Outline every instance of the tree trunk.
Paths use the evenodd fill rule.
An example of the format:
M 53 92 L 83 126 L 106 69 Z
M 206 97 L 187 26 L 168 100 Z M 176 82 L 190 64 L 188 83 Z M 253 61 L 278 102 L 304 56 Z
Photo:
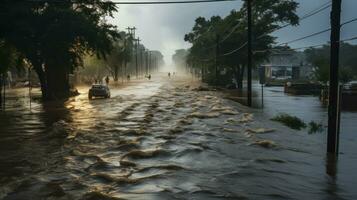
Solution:
M 113 79 L 116 83 L 118 80 L 119 70 L 119 66 L 117 65 L 115 65 L 114 68 L 114 75 Z
M 238 89 L 242 89 L 243 87 L 243 82 L 245 67 L 245 65 L 241 65 L 240 67 L 239 65 L 239 71 L 240 73 L 237 81 L 237 85 Z
M 234 80 L 235 78 L 237 88 L 240 88 L 238 87 L 239 83 L 239 79 L 240 71 L 240 67 L 241 66 L 237 65 L 233 67 L 234 75 Z
M 43 64 L 43 62 L 36 56 L 32 56 L 28 58 L 32 65 L 39 79 L 41 88 L 42 96 L 43 99 L 48 99 L 47 79 L 45 72 L 42 66 Z
M 3 84 L 3 76 L 1 73 L 0 78 L 0 110 L 3 110 L 3 98 L 2 94 Z
M 47 86 L 47 90 L 48 94 L 47 98 L 48 100 L 63 99 L 68 98 L 70 95 L 69 74 L 69 67 L 65 64 L 61 64 L 61 62 L 56 62 L 56 60 L 51 60 L 46 63 L 46 68 Z

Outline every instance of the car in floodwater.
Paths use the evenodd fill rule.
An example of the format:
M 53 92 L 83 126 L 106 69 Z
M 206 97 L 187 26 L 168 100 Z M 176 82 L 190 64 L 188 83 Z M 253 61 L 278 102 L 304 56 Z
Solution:
M 94 84 L 89 90 L 88 94 L 88 98 L 91 99 L 94 97 L 97 97 L 110 98 L 110 90 L 108 86 L 106 85 L 98 84 Z

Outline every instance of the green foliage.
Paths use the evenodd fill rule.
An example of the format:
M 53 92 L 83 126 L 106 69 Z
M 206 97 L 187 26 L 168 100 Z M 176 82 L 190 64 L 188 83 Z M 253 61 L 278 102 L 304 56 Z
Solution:
M 304 128 L 306 128 L 306 123 L 302 120 L 297 117 L 293 116 L 292 116 L 288 114 L 282 113 L 284 114 L 280 114 L 271 119 L 271 120 L 279 122 L 291 128 L 296 130 L 300 130 Z
M 173 54 L 172 59 L 176 67 L 182 68 L 186 66 L 187 59 L 187 55 L 190 53 L 185 49 L 178 49 L 177 51 L 176 49 L 174 56 Z
M 339 78 L 342 84 L 345 84 L 353 80 L 356 74 L 354 72 L 351 68 L 346 67 L 342 67 L 339 72 Z
M 113 48 L 113 41 L 117 40 L 119 37 L 116 27 L 107 23 L 103 19 L 107 16 L 112 16 L 113 12 L 117 11 L 116 4 L 109 2 L 103 2 L 99 0 L 82 0 L 78 1 L 74 4 L 69 0 L 64 0 L 59 3 L 57 1 L 35 2 L 26 2 L 5 0 L 1 3 L 0 8 L 1 17 L 0 20 L 0 40 L 4 40 L 13 46 L 16 50 L 22 54 L 35 69 L 40 79 L 43 93 L 45 98 L 47 93 L 52 93 L 51 96 L 57 96 L 56 92 L 67 93 L 62 90 L 68 90 L 68 75 L 75 68 L 83 65 L 83 55 L 95 53 L 99 57 L 105 57 Z
M 121 38 L 117 41 L 113 41 L 113 49 L 109 55 L 106 58 L 107 69 L 113 77 L 113 78 L 116 82 L 118 79 L 119 71 L 123 66 L 123 64 L 128 63 L 132 58 L 134 47 L 134 41 L 131 34 L 128 34 L 124 32 L 120 32 Z
M 322 58 L 317 58 L 313 63 L 314 67 L 314 71 L 313 72 L 316 79 L 317 80 L 321 82 L 326 85 L 329 80 L 329 60 Z
M 208 72 L 215 70 L 215 57 L 217 41 L 218 39 L 220 50 L 218 60 L 218 66 L 221 68 L 231 68 L 234 73 L 231 78 L 240 79 L 236 81 L 242 81 L 243 77 L 244 68 L 247 62 L 247 51 L 246 47 L 227 56 L 220 56 L 224 53 L 230 52 L 245 44 L 247 40 L 247 32 L 246 30 L 247 24 L 246 1 L 240 11 L 232 10 L 230 14 L 223 18 L 218 16 L 214 16 L 209 19 L 202 17 L 197 18 L 191 32 L 185 35 L 184 40 L 192 44 L 187 57 L 187 63 L 194 67 L 200 67 L 204 66 Z M 275 37 L 270 34 L 282 25 L 286 23 L 294 25 L 298 25 L 298 16 L 296 15 L 297 3 L 290 0 L 262 0 L 258 1 L 253 1 L 253 33 L 254 49 L 266 49 L 271 48 L 275 41 Z M 254 62 L 258 63 L 264 60 L 269 56 L 269 52 L 262 52 L 254 55 Z
M 3 74 L 10 70 L 11 67 L 15 68 L 19 70 L 23 68 L 25 65 L 22 55 L 17 52 L 15 48 L 6 42 L 4 41 L 0 41 L 0 74 Z
M 83 78 L 86 79 L 90 79 L 85 82 L 92 83 L 93 83 L 94 80 L 101 80 L 106 74 L 106 64 L 105 60 L 99 58 L 93 55 L 92 56 L 88 55 L 84 58 L 84 68 L 80 69 L 80 73 Z
M 325 45 L 320 48 L 314 48 L 308 49 L 304 52 L 306 56 L 308 61 L 314 65 L 314 71 L 315 79 L 325 84 L 329 81 L 330 53 L 330 45 Z M 342 83 L 346 83 L 352 80 L 357 77 L 357 59 L 355 59 L 357 55 L 357 45 L 354 45 L 346 43 L 341 43 L 340 52 L 340 80 Z
M 317 133 L 319 132 L 323 132 L 324 130 L 324 128 L 322 124 L 321 123 L 317 123 L 317 122 L 312 121 L 310 122 L 309 122 L 308 126 L 309 130 L 309 134 Z

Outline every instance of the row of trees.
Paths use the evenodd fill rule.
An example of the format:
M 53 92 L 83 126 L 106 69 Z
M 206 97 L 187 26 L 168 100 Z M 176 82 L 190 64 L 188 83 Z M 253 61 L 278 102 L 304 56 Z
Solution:
M 114 44 L 113 50 L 106 57 L 106 59 L 99 59 L 95 56 L 91 55 L 86 56 L 84 60 L 84 68 L 78 69 L 79 75 L 81 80 L 87 83 L 91 83 L 94 80 L 102 80 L 104 76 L 110 75 L 116 83 L 121 77 L 122 80 L 128 76 L 138 76 L 147 75 L 153 72 L 158 70 L 158 68 L 164 64 L 163 56 L 161 52 L 147 49 L 144 45 L 139 43 L 133 36 L 134 35 L 124 32 L 120 32 L 121 38 L 116 42 Z
M 0 41 L 7 44 L 1 48 L 10 48 L 17 52 L 29 65 L 37 73 L 41 86 L 42 94 L 44 99 L 56 99 L 70 96 L 69 75 L 76 68 L 83 65 L 83 57 L 87 54 L 94 54 L 99 57 L 105 57 L 113 48 L 113 41 L 116 41 L 120 36 L 115 26 L 107 23 L 104 18 L 113 14 L 117 9 L 115 4 L 98 0 L 77 1 L 73 3 L 69 0 L 64 0 L 60 2 L 55 0 L 39 1 L 19 1 L 3 0 L 0 5 Z M 6 66 L 1 65 L 2 71 L 6 71 Z
M 187 51 L 186 62 L 191 69 L 195 71 L 199 70 L 203 80 L 209 83 L 216 84 L 225 84 L 234 78 L 239 88 L 242 88 L 243 79 L 247 64 L 247 46 L 245 45 L 247 40 L 247 3 L 245 2 L 240 10 L 232 10 L 230 14 L 223 18 L 219 16 L 214 16 L 209 19 L 202 17 L 197 18 L 191 32 L 185 35 L 184 40 L 192 44 L 192 47 Z M 299 3 L 289 0 L 261 0 L 252 2 L 253 23 L 253 46 L 255 50 L 268 49 L 272 48 L 275 43 L 275 37 L 270 34 L 284 25 L 298 25 L 299 19 L 296 12 Z M 254 54 L 255 65 L 269 57 L 269 51 L 262 51 Z M 224 75 L 220 71 L 225 71 L 225 78 L 216 78 Z M 176 57 L 183 53 L 182 51 L 178 51 Z M 243 47 L 234 52 L 238 47 Z
M 0 72 L 4 77 L 9 67 L 18 66 L 23 63 L 28 67 L 34 70 L 38 76 L 41 87 L 42 95 L 45 100 L 65 98 L 70 96 L 70 91 L 69 76 L 77 69 L 84 66 L 84 59 L 96 60 L 100 59 L 105 60 L 106 66 L 115 79 L 113 80 L 118 80 L 119 69 L 132 59 L 134 43 L 132 36 L 118 31 L 116 26 L 108 23 L 106 17 L 112 17 L 113 13 L 117 11 L 116 5 L 110 1 L 94 0 L 79 0 L 74 2 L 70 0 L 61 0 L 31 1 L 21 0 L 17 1 L 7 0 L 2 0 L 0 7 Z

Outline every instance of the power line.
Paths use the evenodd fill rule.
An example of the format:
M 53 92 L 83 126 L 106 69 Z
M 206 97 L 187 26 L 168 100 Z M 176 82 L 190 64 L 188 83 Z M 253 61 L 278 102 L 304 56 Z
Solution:
M 111 3 L 119 5 L 124 5 L 132 4 L 137 5 L 142 4 L 140 5 L 159 4 L 185 4 L 204 3 L 211 3 L 222 2 L 226 2 L 239 1 L 237 0 L 185 0 L 183 1 L 110 1 L 100 2 L 103 3 Z M 79 3 L 86 4 L 85 2 L 71 1 L 63 1 L 59 0 L 55 1 L 37 0 L 27 0 L 27 2 L 38 3 L 74 3 L 72 4 Z M 91 2 L 86 3 L 89 4 L 91 4 Z
M 301 47 L 295 48 L 287 49 L 284 51 L 291 51 L 312 48 L 320 47 L 325 45 L 328 43 L 322 43 L 320 44 L 314 45 Z M 264 50 L 258 50 L 253 52 L 256 53 L 263 53 L 269 51 L 275 51 L 284 52 L 282 51 L 278 51 L 281 49 L 266 49 Z M 338 40 L 339 43 L 348 41 L 352 41 L 357 40 L 357 36 L 353 36 L 353 37 L 340 40 L 339 42 Z
M 357 40 L 357 36 L 355 36 L 353 37 L 341 40 L 340 42 L 344 42 L 349 41 Z
M 307 14 L 303 15 L 299 20 L 300 22 L 309 18 L 325 10 L 330 7 L 331 7 L 331 3 L 329 2 L 323 4 L 322 5 L 315 9 L 311 11 Z M 288 23 L 288 24 L 283 25 L 275 30 L 274 31 L 274 32 L 280 30 L 289 26 L 290 26 L 292 25 Z M 259 36 L 258 35 L 257 39 L 261 39 L 262 37 L 266 35 L 267 34 L 263 34 Z
M 220 55 L 221 56 L 227 56 L 232 54 L 238 51 L 246 46 L 248 42 L 245 42 L 245 43 L 236 49 L 233 50 L 227 53 Z
M 357 18 L 353 18 L 353 19 L 347 21 L 341 24 L 341 26 L 343 26 L 350 23 L 357 21 Z
M 278 44 L 277 46 L 280 46 L 285 44 L 285 45 L 299 41 L 315 36 L 329 31 L 332 29 L 330 28 L 324 30 L 314 33 L 313 33 L 309 35 L 299 38 L 286 42 Z M 341 26 L 349 24 L 353 22 L 357 21 L 357 18 L 356 18 L 349 20 L 341 24 Z
M 319 6 L 318 8 L 314 9 L 301 17 L 300 20 L 301 21 L 302 21 L 311 17 L 325 10 L 330 7 L 331 7 L 331 3 L 329 1 Z M 244 47 L 247 43 L 247 42 L 242 45 L 242 46 L 223 55 L 230 55 L 238 51 Z M 229 37 L 235 30 L 238 26 L 240 24 L 237 24 L 233 29 L 228 35 L 228 36 L 223 39 L 222 42 L 229 38 Z M 292 24 L 286 24 L 280 27 L 273 31 L 275 31 L 280 30 L 291 25 Z M 257 40 L 262 38 L 262 37 L 266 35 L 267 34 L 263 34 L 259 36 L 258 35 Z M 356 18 L 355 20 L 357 20 Z M 351 23 L 350 21 L 349 23 Z M 311 35 L 310 37 L 312 37 Z M 284 42 L 283 44 L 285 44 Z
M 318 7 L 320 8 L 315 9 L 312 11 L 311 11 L 300 18 L 300 20 L 304 20 L 317 14 L 323 11 L 332 6 L 332 4 L 329 0 L 328 2 L 320 6 Z
M 299 41 L 309 38 L 314 36 L 319 35 L 323 33 L 327 32 L 331 30 L 331 28 L 329 28 L 315 33 L 313 33 L 309 35 L 299 38 L 286 42 L 278 44 L 277 46 L 285 45 Z

